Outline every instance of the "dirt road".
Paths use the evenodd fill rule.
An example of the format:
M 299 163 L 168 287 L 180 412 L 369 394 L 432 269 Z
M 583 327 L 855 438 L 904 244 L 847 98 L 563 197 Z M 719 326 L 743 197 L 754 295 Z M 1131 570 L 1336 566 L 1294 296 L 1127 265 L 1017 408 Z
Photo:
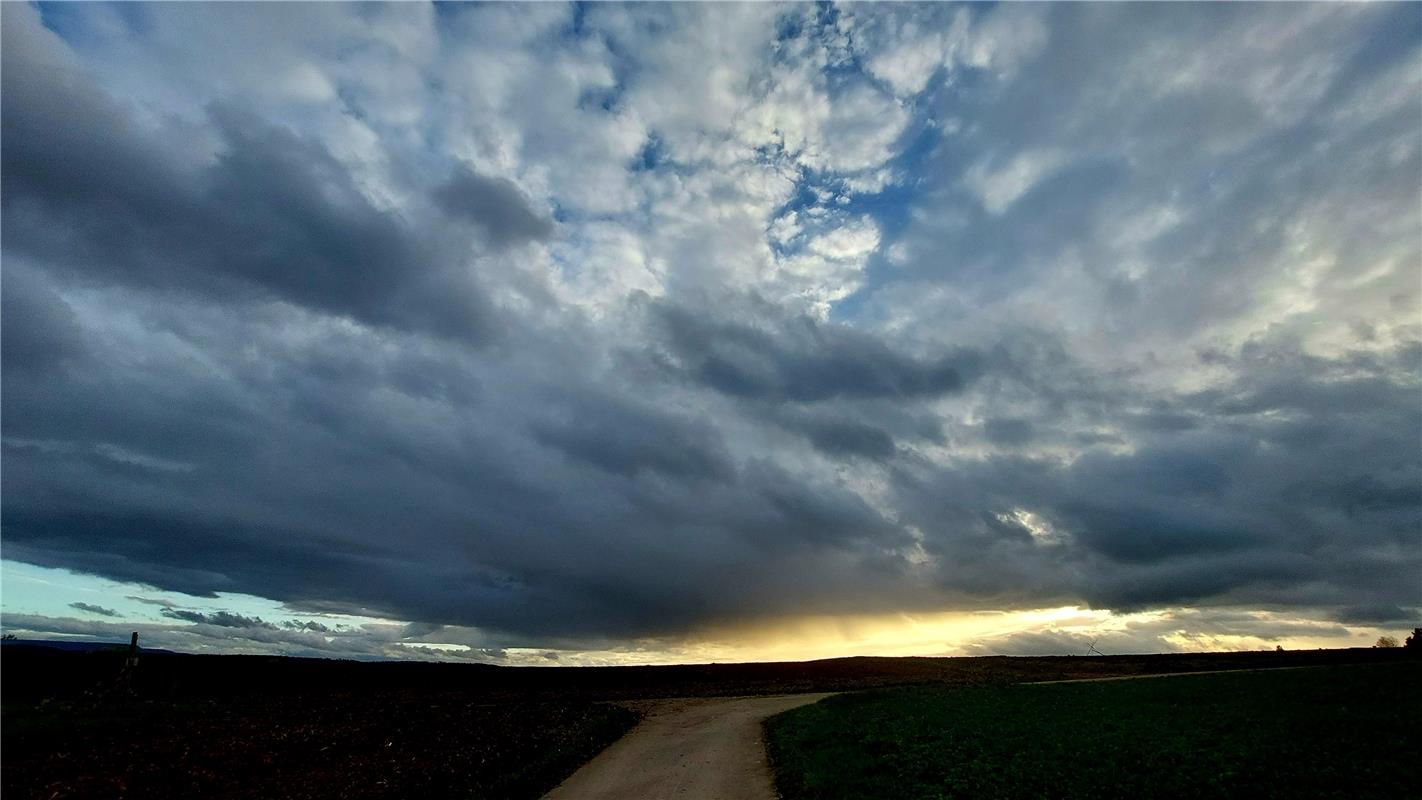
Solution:
M 761 720 L 777 713 L 820 700 L 828 694 L 801 694 L 766 697 L 671 700 L 647 704 L 647 717 L 629 733 L 589 762 L 546 796 L 545 800 L 661 800 L 675 798 L 689 800 L 771 800 L 775 798 L 761 734 Z

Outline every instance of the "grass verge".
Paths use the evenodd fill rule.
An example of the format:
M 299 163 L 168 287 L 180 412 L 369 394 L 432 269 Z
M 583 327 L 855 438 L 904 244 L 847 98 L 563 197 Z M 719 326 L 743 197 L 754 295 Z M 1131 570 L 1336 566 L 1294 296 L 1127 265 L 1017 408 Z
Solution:
M 1422 715 L 1422 663 L 1381 664 L 1072 684 L 947 688 L 906 688 L 842 695 L 774 717 L 765 724 L 777 789 L 786 800 L 957 798 L 1327 797 L 1393 798 L 1422 796 L 1419 724 Z

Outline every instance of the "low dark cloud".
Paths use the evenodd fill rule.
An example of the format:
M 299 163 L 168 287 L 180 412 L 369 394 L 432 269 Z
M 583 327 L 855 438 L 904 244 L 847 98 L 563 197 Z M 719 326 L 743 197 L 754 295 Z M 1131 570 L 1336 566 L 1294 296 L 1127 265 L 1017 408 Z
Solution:
M 630 476 L 644 470 L 659 472 L 674 478 L 727 479 L 733 472 L 730 456 L 715 429 L 704 422 L 677 416 L 653 407 L 609 398 L 600 402 L 596 397 L 584 396 L 533 425 L 533 435 L 538 441 L 588 465 L 613 473 Z
M 15 260 L 5 264 L 4 291 L 0 295 L 0 363 L 6 373 L 21 378 L 28 373 L 58 368 L 81 357 L 83 349 L 82 332 L 71 308 L 42 277 Z
M 287 620 L 283 620 L 281 626 L 290 630 L 309 631 L 319 633 L 330 633 L 334 630 L 325 624 L 313 621 Z
M 1000 548 L 1028 540 L 1021 526 L 995 524 L 995 516 L 1023 508 L 1051 527 L 1050 536 L 1019 553 L 1013 562 L 979 566 L 999 573 L 1005 586 L 1027 581 L 1040 588 L 1063 583 L 1096 606 L 1127 610 L 1232 598 L 1247 603 L 1298 603 L 1308 596 L 1314 603 L 1417 608 L 1417 595 L 1401 566 L 1422 564 L 1407 543 L 1422 526 L 1422 499 L 1410 490 L 1422 477 L 1422 462 L 1414 443 L 1422 434 L 1422 412 L 1413 401 L 1418 380 L 1383 377 L 1406 375 L 1414 345 L 1406 342 L 1386 356 L 1360 361 L 1352 355 L 1324 361 L 1260 345 L 1244 348 L 1237 357 L 1238 378 L 1214 391 L 1212 402 L 1223 408 L 1242 406 L 1237 414 L 1216 413 L 1191 428 L 1157 431 L 1128 452 L 1099 447 L 1069 462 L 1009 457 L 965 461 L 950 469 L 920 474 L 921 485 L 905 480 L 903 502 L 927 535 L 927 547 L 948 562 L 977 559 L 964 548 Z M 1260 388 L 1285 385 L 1292 387 L 1265 403 Z
M 409 642 L 396 625 L 365 626 L 360 628 L 323 631 L 310 628 L 284 626 L 280 628 L 220 625 L 211 623 L 193 624 L 183 621 L 173 624 L 154 624 L 142 622 L 111 622 L 7 613 L 3 621 L 5 631 L 26 638 L 41 639 L 79 637 L 89 640 L 128 643 L 131 631 L 138 630 L 143 647 L 198 653 L 208 652 L 282 654 L 306 657 L 372 659 L 384 660 L 416 657 L 426 660 L 490 662 L 511 660 L 508 652 L 497 648 L 481 648 L 462 643 L 470 632 L 452 638 L 460 640 L 455 646 L 431 647 L 417 642 Z
M 1377 604 L 1379 605 L 1343 607 L 1332 615 L 1341 623 L 1346 624 L 1411 626 L 1415 627 L 1422 619 L 1416 609 L 1408 610 L 1392 604 Z
M 887 459 L 895 453 L 895 443 L 893 437 L 884 429 L 851 419 L 816 417 L 803 417 L 790 424 L 805 434 L 815 448 L 826 454 L 834 456 L 855 456 L 878 460 Z
M 195 623 L 212 625 L 229 628 L 256 628 L 270 630 L 278 630 L 277 626 L 258 617 L 248 617 L 223 610 L 207 613 L 182 609 L 164 608 L 159 611 L 161 616 L 172 619 Z
M 986 437 L 995 444 L 1013 446 L 1028 444 L 1033 438 L 1033 425 L 1030 420 L 1017 418 L 1003 418 L 995 417 L 987 420 L 984 426 Z
M 1174 652 L 1178 649 L 1155 635 L 1135 636 L 1120 633 L 1098 634 L 1055 631 L 1033 631 L 976 641 L 966 648 L 968 655 L 1047 656 L 1086 656 L 1102 653 L 1107 655 Z
M 466 167 L 455 168 L 449 180 L 436 189 L 434 196 L 438 204 L 450 215 L 478 226 L 495 245 L 500 246 L 547 239 L 554 230 L 550 220 L 535 213 L 514 184 L 508 180 L 483 176 Z
M 723 317 L 724 307 L 715 313 L 660 303 L 652 310 L 673 364 L 689 378 L 722 394 L 749 399 L 811 403 L 835 399 L 890 398 L 904 400 L 961 392 L 980 368 L 977 356 L 967 351 L 922 358 L 894 349 L 882 340 L 848 326 L 819 322 L 809 317 L 773 318 L 758 324 Z
M 970 644 L 964 649 L 970 655 L 1057 656 L 1086 656 L 1098 653 L 1109 655 L 1171 652 L 1256 646 L 1271 649 L 1285 639 L 1313 637 L 1325 639 L 1349 636 L 1348 629 L 1335 623 L 1256 612 L 1245 612 L 1217 609 L 1174 610 L 1152 619 L 1132 621 L 1122 626 L 1096 630 L 1088 623 L 1066 630 L 1051 628 L 983 638 Z
M 140 603 L 147 605 L 151 605 L 163 607 L 172 607 L 177 605 L 174 601 L 161 598 L 151 598 L 135 595 L 126 595 L 125 599 Z
M 92 604 L 83 602 L 74 602 L 69 604 L 69 607 L 84 612 L 107 617 L 116 617 L 121 616 L 115 610 Z
M 749 418 L 807 439 L 828 456 L 861 458 L 886 468 L 892 521 L 845 483 L 736 454 L 724 431 L 695 416 L 585 393 L 538 401 L 527 439 L 515 425 L 496 435 L 430 436 L 358 398 L 344 370 L 308 371 L 307 361 L 242 379 L 250 392 L 311 398 L 251 417 L 231 413 L 216 427 L 209 411 L 216 387 L 178 372 L 160 395 L 94 361 L 89 389 L 62 372 L 6 389 L 6 551 L 10 558 L 92 572 L 191 594 L 246 591 L 299 605 L 506 631 L 511 644 L 585 635 L 661 635 L 705 623 L 775 613 L 933 607 L 941 602 L 980 608 L 1085 602 L 1122 611 L 1204 601 L 1339 609 L 1340 620 L 1407 616 L 1417 607 L 1408 550 L 1422 513 L 1412 486 L 1420 466 L 1407 431 L 1422 432 L 1406 370 L 1416 351 L 1409 343 L 1385 358 L 1324 361 L 1257 346 L 1225 358 L 1240 376 L 1202 397 L 1176 398 L 1199 412 L 1199 426 L 1154 431 L 1126 452 L 1107 444 L 1070 461 L 1002 455 L 932 463 L 893 452 L 854 427 L 909 429 L 912 417 L 867 414 L 863 398 L 819 401 L 814 416 Z M 1057 437 L 1063 425 L 1101 423 L 1089 392 L 1060 406 L 1063 415 L 1035 424 L 1038 436 Z M 201 467 L 179 472 L 111 458 L 76 443 L 109 440 L 158 460 L 193 462 Z M 194 612 L 184 620 L 272 631 L 272 623 Z M 1044 538 L 998 516 L 1027 509 L 1053 528 Z M 907 555 L 915 541 L 905 526 L 919 530 L 927 563 L 914 567 Z M 1114 390 L 1126 408 L 1153 404 L 1120 385 Z M 464 407 L 438 394 L 430 409 Z

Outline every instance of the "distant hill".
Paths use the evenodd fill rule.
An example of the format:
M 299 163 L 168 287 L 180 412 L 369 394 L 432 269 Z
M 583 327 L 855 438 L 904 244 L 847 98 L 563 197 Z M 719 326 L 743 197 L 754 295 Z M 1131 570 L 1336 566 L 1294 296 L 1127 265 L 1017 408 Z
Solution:
M 372 692 L 450 692 L 481 698 L 480 702 L 584 699 L 607 700 L 665 697 L 734 696 L 853 690 L 917 684 L 981 685 L 1171 673 L 1403 661 L 1416 654 L 1403 648 L 1099 656 L 1009 657 L 857 657 L 805 662 L 582 667 L 505 666 L 407 661 L 370 662 L 264 655 L 185 654 L 147 649 L 133 677 L 133 690 L 141 697 L 166 700 L 235 697 L 296 697 L 313 692 L 365 696 Z M 73 697 L 114 678 L 122 666 L 124 645 L 102 642 L 22 640 L 6 642 L 3 649 L 5 701 L 22 703 Z
M 11 639 L 9 640 L 0 640 L 0 646 L 7 649 L 13 647 L 32 647 L 45 648 L 70 652 L 91 652 L 109 650 L 124 650 L 128 649 L 128 643 L 99 642 L 94 641 Z M 147 654 L 159 653 L 168 654 L 177 654 L 173 651 L 153 648 L 139 647 L 140 651 Z

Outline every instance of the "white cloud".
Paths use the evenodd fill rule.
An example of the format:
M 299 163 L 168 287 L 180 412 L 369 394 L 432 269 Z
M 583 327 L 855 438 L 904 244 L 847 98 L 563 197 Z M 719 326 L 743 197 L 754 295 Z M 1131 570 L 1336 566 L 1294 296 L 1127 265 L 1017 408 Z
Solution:
M 866 55 L 868 72 L 886 82 L 899 96 L 908 97 L 918 94 L 927 88 L 929 81 L 940 68 L 954 63 L 957 52 L 968 44 L 971 13 L 967 8 L 956 9 L 949 21 L 935 17 L 937 9 L 907 7 L 902 10 L 906 18 L 896 19 L 897 14 L 872 15 L 874 20 L 883 20 L 880 26 L 866 25 L 864 32 L 870 37 Z M 927 14 L 909 16 L 915 11 L 927 11 L 935 16 Z
M 792 306 L 806 304 L 810 312 L 820 318 L 826 317 L 831 306 L 859 289 L 863 284 L 863 270 L 867 260 L 879 247 L 881 234 L 871 218 L 848 219 L 835 217 L 825 231 L 816 235 L 807 235 L 793 254 L 776 261 L 776 272 L 771 283 L 781 300 Z
M 994 8 L 978 20 L 959 57 L 967 64 L 974 67 L 993 70 L 1002 75 L 1012 75 L 1023 62 L 1040 52 L 1048 40 L 1048 30 L 1042 18 L 1046 10 L 1043 6 L 1032 4 L 1004 4 Z
M 996 159 L 981 162 L 970 169 L 966 176 L 968 186 L 976 194 L 983 206 L 989 213 L 998 215 L 1004 212 L 1023 195 L 1066 163 L 1065 153 L 1055 149 L 1040 149 L 1020 153 L 1000 165 Z
M 857 85 L 835 97 L 831 103 L 829 115 L 817 140 L 807 147 L 806 163 L 814 168 L 837 172 L 858 172 L 878 167 L 894 154 L 894 145 L 909 121 L 909 114 L 898 101 L 864 85 Z

